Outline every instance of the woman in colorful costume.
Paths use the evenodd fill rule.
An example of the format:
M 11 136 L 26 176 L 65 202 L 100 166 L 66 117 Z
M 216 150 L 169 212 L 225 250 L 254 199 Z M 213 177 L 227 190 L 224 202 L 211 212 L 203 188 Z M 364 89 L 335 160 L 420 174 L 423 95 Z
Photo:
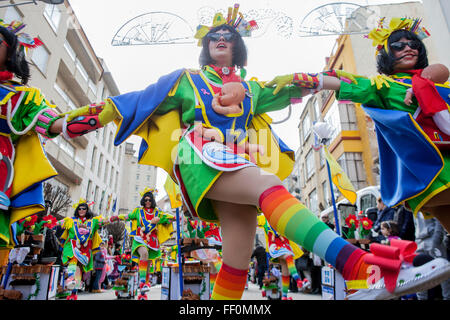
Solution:
M 132 229 L 130 235 L 133 239 L 132 246 L 132 256 L 139 256 L 139 283 L 140 293 L 137 300 L 147 300 L 147 293 L 150 289 L 151 285 L 150 281 L 149 260 L 153 260 L 156 264 L 156 259 L 161 257 L 160 245 L 169 239 L 173 230 L 172 223 L 174 217 L 171 215 L 162 211 L 156 207 L 156 202 L 154 198 L 154 190 L 146 188 L 141 194 L 141 207 L 136 208 L 130 213 L 126 215 L 119 215 L 118 218 L 122 220 L 132 221 Z
M 421 19 L 392 18 L 388 28 L 383 28 L 382 21 L 378 27 L 370 32 L 369 37 L 377 47 L 377 69 L 382 74 L 369 79 L 360 76 L 345 74 L 352 81 L 341 81 L 334 72 L 327 72 L 317 75 L 315 90 L 327 89 L 336 91 L 336 99 L 341 100 L 349 100 L 362 104 L 365 111 L 374 121 L 376 128 L 380 158 L 381 193 L 383 202 L 390 206 L 395 206 L 404 202 L 416 214 L 419 210 L 432 214 L 450 231 L 450 177 L 450 128 L 449 99 L 450 87 L 435 83 L 420 76 L 423 70 L 428 66 L 427 51 L 421 39 L 429 35 L 425 28 L 420 26 Z M 450 265 L 443 259 L 436 259 L 420 267 L 422 280 L 416 281 L 429 288 L 450 277 Z M 361 290 L 353 297 L 379 299 L 386 296 L 383 291 L 389 285 L 385 278 L 385 284 L 380 282 L 368 287 L 375 290 Z M 281 88 L 285 85 L 293 82 L 297 74 L 276 77 L 270 84 Z M 371 255 L 365 255 L 364 262 L 372 264 L 378 264 L 382 271 L 386 269 Z M 412 87 L 415 95 L 411 103 L 405 103 L 406 91 Z M 399 276 L 391 279 L 390 283 L 401 278 L 402 272 L 409 273 L 408 268 L 402 268 Z M 417 247 L 415 243 L 410 243 L 412 253 Z M 405 246 L 405 242 L 396 240 L 395 244 Z M 411 289 L 405 293 L 420 291 Z M 391 284 L 389 292 L 394 290 Z
M 291 98 L 298 98 L 310 93 L 318 79 L 306 74 L 296 74 L 293 85 L 274 89 L 256 81 L 241 81 L 247 91 L 240 114 L 222 115 L 213 111 L 212 103 L 219 104 L 217 94 L 224 82 L 239 80 L 235 67 L 242 68 L 247 64 L 246 48 L 241 36 L 249 36 L 255 21 L 245 21 L 236 4 L 234 9 L 230 8 L 228 18 L 219 13 L 215 15 L 212 27 L 200 26 L 196 35 L 203 48 L 200 58 L 201 70 L 178 70 L 164 77 L 144 90 L 108 98 L 98 115 L 101 125 L 114 120 L 119 125 L 114 144 L 118 145 L 133 134 L 143 137 L 139 154 L 140 163 L 159 166 L 167 171 L 172 178 L 176 178 L 182 192 L 183 201 L 193 216 L 207 221 L 220 223 L 223 241 L 223 263 L 216 280 L 211 299 L 240 299 L 245 288 L 256 228 L 257 206 L 261 209 L 271 226 L 280 234 L 318 255 L 331 264 L 348 280 L 368 279 L 368 265 L 362 260 L 366 252 L 342 239 L 283 187 L 281 180 L 292 172 L 294 152 L 288 149 L 274 134 L 270 127 L 270 120 L 265 113 L 282 109 L 291 104 Z M 222 143 L 205 140 L 193 129 L 196 123 L 215 129 L 223 136 Z M 246 154 L 243 147 L 247 141 L 264 147 L 266 155 Z M 89 110 L 81 107 L 66 116 L 66 123 L 73 123 L 78 116 L 87 117 Z M 397 294 L 395 281 L 386 297 L 391 297 Z M 408 287 L 414 287 L 417 282 L 413 280 L 408 282 Z M 339 76 L 341 71 L 331 73 Z
M 33 38 L 22 32 L 25 25 L 17 21 L 7 24 L 0 20 L 0 161 L 0 248 L 11 248 L 14 244 L 14 223 L 24 218 L 45 210 L 43 195 L 43 181 L 55 177 L 57 173 L 47 158 L 44 151 L 38 134 L 45 138 L 53 138 L 61 132 L 63 120 L 54 110 L 54 106 L 47 101 L 38 89 L 26 86 L 30 76 L 30 71 L 28 63 L 25 57 L 25 52 L 43 44 L 39 39 Z M 21 82 L 13 80 L 14 76 Z
M 95 251 L 100 250 L 101 239 L 98 230 L 109 223 L 117 220 L 117 217 L 112 217 L 108 220 L 100 216 L 94 216 L 85 200 L 81 198 L 79 202 L 73 205 L 75 209 L 74 216 L 58 221 L 58 225 L 65 230 L 61 236 L 63 249 L 62 254 L 62 263 L 68 266 L 68 277 L 66 281 L 66 287 L 72 291 L 71 295 L 66 298 L 69 300 L 77 300 L 77 292 L 81 287 L 82 272 L 88 272 L 93 270 L 93 259 Z
M 258 227 L 264 229 L 266 241 L 266 250 L 269 254 L 272 261 L 281 265 L 282 293 L 282 300 L 292 300 L 292 298 L 288 298 L 288 293 L 291 276 L 296 282 L 299 289 L 301 288 L 303 283 L 298 274 L 294 260 L 300 258 L 304 253 L 298 245 L 277 233 L 277 231 L 271 227 L 264 215 L 260 214 L 257 218 L 258 222 Z

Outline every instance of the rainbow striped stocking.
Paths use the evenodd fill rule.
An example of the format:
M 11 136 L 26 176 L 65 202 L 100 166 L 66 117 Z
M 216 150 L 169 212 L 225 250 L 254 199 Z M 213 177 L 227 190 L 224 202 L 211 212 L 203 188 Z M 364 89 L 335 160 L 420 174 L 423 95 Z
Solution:
M 148 279 L 147 271 L 148 269 L 148 260 L 140 260 L 139 263 L 138 269 L 139 275 L 139 279 L 140 283 L 147 283 Z
M 282 279 L 282 295 L 283 297 L 287 297 L 289 288 L 290 280 L 290 276 L 284 276 L 283 274 L 281 281 Z
M 287 191 L 282 185 L 269 188 L 261 194 L 259 201 L 259 206 L 269 223 L 277 232 L 319 256 L 337 269 L 346 280 L 365 279 L 369 276 L 366 273 L 367 265 L 361 261 L 366 252 L 341 238 L 298 200 Z
M 222 263 L 222 266 L 216 278 L 216 279 L 212 295 L 211 296 L 211 300 L 237 300 L 241 299 L 247 280 L 248 269 L 243 270 L 237 269 L 230 266 L 225 263 Z
M 292 256 L 290 256 L 285 259 L 290 275 L 290 277 L 291 275 L 296 282 L 299 278 L 299 276 Z

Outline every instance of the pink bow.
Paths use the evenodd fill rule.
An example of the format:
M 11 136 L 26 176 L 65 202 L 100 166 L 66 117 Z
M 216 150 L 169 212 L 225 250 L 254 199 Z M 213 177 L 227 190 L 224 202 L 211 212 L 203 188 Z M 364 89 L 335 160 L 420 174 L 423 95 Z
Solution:
M 364 261 L 368 264 L 377 265 L 381 271 L 381 276 L 384 277 L 384 282 L 388 291 L 392 293 L 395 289 L 398 276 L 403 261 L 411 263 L 416 255 L 417 244 L 412 241 L 393 239 L 390 242 L 390 246 L 374 243 L 370 245 L 370 249 L 371 253 L 364 255 Z

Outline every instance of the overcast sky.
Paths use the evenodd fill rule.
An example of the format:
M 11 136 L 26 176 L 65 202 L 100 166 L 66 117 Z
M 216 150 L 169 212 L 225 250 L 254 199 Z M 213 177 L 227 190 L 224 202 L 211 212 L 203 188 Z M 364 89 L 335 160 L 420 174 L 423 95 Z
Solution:
M 193 31 L 199 23 L 199 8 L 224 9 L 239 1 L 197 0 L 167 0 L 163 1 L 147 0 L 68 0 L 97 55 L 104 59 L 116 82 L 121 93 L 143 89 L 163 75 L 180 68 L 199 68 L 198 59 L 200 48 L 195 44 L 186 44 L 143 46 L 112 46 L 111 41 L 119 29 L 128 21 L 140 15 L 152 12 L 168 12 L 179 16 L 188 22 Z M 316 8 L 332 2 L 344 2 L 346 1 L 302 0 L 240 0 L 240 8 L 243 13 L 252 9 L 270 9 L 292 19 L 295 33 L 287 39 L 282 37 L 270 26 L 263 35 L 260 30 L 257 38 L 244 38 L 248 49 L 247 80 L 254 76 L 261 80 L 271 80 L 274 76 L 301 71 L 306 72 L 318 72 L 323 70 L 325 59 L 331 52 L 336 40 L 336 36 L 314 37 L 300 37 L 298 31 L 299 24 L 307 14 Z M 273 126 L 276 132 L 293 150 L 297 150 L 300 144 L 298 134 L 298 120 L 303 103 L 294 106 L 290 119 L 282 124 Z M 349 2 L 361 5 L 408 2 L 401 0 L 354 0 Z M 284 119 L 288 114 L 288 109 L 270 114 L 275 121 Z M 167 174 L 159 170 L 157 188 L 161 190 Z M 186 28 L 179 33 L 186 32 L 190 28 Z M 165 192 L 160 192 L 159 197 L 164 196 Z M 367 45 L 371 45 L 369 39 Z

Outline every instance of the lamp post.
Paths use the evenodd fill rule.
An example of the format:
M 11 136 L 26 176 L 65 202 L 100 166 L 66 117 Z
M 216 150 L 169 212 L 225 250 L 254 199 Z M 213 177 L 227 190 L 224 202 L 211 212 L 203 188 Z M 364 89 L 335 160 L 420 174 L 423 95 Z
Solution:
M 34 0 L 30 1 L 17 3 L 13 3 L 6 5 L 1 5 L 0 8 L 15 6 L 30 4 L 34 4 L 36 5 L 38 4 L 37 1 L 43 2 L 49 4 L 58 5 L 63 3 L 65 1 L 63 0 Z M 4 1 L 6 0 L 2 0 L 0 1 Z

